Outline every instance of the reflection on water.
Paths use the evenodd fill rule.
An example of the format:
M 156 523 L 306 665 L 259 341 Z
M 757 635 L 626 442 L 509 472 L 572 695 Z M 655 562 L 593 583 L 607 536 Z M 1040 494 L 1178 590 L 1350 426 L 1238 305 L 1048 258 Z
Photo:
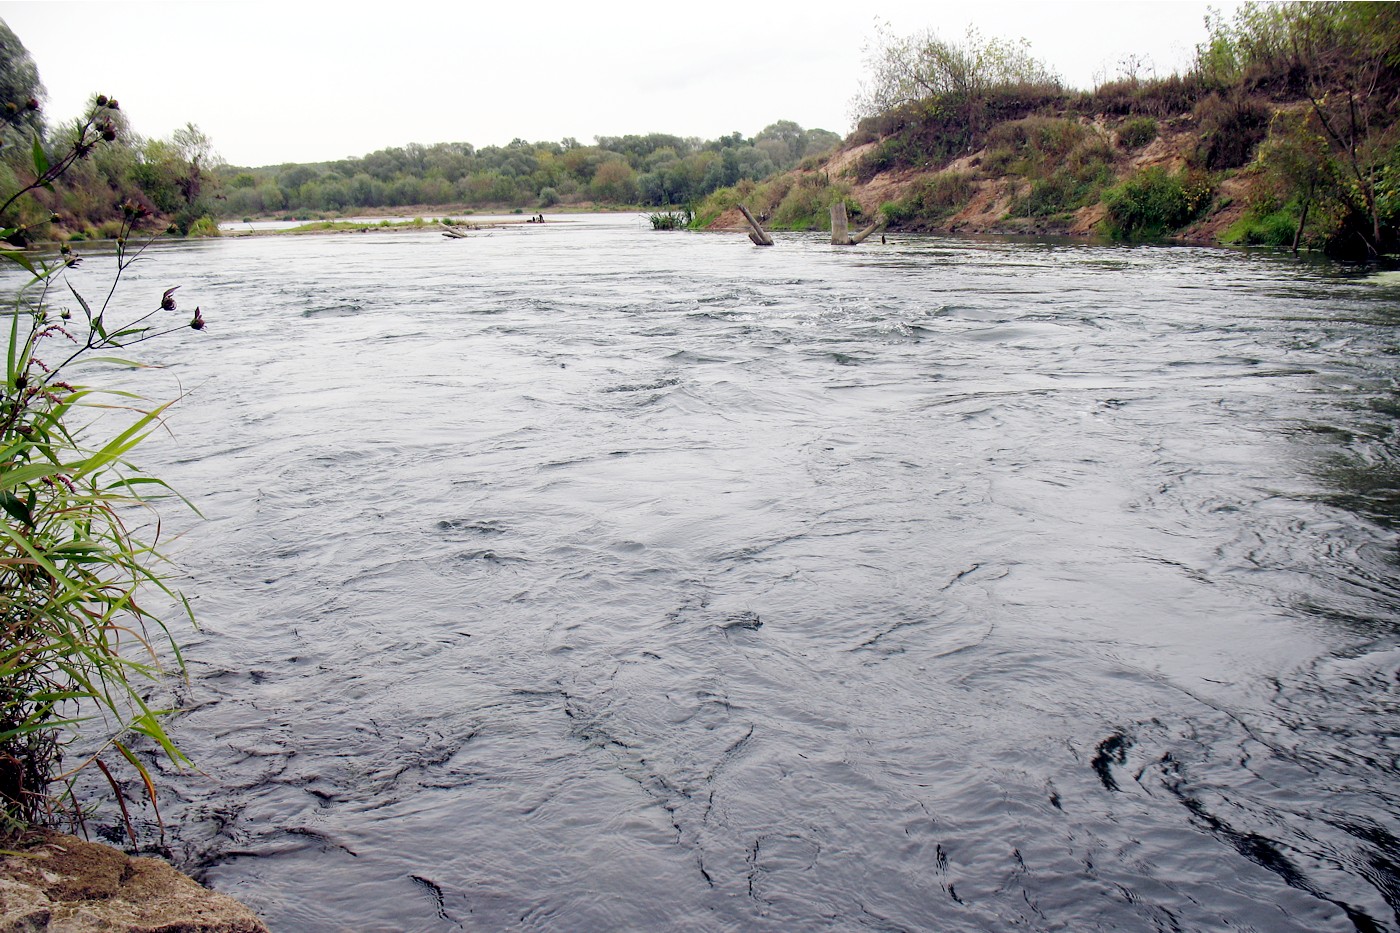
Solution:
M 842 250 L 803 236 L 760 251 L 741 236 L 656 234 L 629 218 L 591 218 L 451 242 L 432 232 L 218 242 L 162 250 L 133 289 L 179 284 L 205 307 L 209 335 L 170 354 L 164 377 L 188 392 L 150 459 L 208 515 L 178 543 L 203 628 L 187 644 L 192 675 L 174 731 L 203 771 L 164 779 L 176 860 L 266 914 L 274 929 L 1400 930 L 1396 526 L 1396 287 L 1256 253 L 915 238 Z

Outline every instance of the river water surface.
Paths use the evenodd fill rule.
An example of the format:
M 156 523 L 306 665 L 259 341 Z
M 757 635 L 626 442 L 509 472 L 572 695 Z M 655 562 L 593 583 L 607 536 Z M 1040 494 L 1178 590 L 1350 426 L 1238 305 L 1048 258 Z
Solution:
M 182 309 L 202 304 L 209 330 L 151 350 L 186 394 L 144 461 L 199 505 L 205 522 L 167 511 L 202 629 L 182 636 L 191 673 L 172 732 L 202 771 L 164 776 L 166 837 L 177 864 L 260 911 L 275 931 L 504 930 L 1370 931 L 1400 929 L 1400 586 L 1396 585 L 1400 521 L 1400 285 L 1363 273 L 1255 254 L 1201 249 L 907 238 L 843 249 L 800 235 L 758 250 L 741 235 L 656 234 L 638 217 L 584 218 L 445 239 L 430 231 L 223 240 L 158 249 L 122 290 L 134 300 L 181 283 Z

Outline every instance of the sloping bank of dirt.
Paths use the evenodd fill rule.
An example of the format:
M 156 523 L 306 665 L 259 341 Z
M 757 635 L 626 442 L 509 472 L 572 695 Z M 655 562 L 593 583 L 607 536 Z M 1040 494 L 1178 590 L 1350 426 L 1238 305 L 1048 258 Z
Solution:
M 268 933 L 267 927 L 252 911 L 229 896 L 206 889 L 158 858 L 133 858 L 109 847 L 55 832 L 40 831 L 30 834 L 0 857 L 0 933 L 241 933 Z
M 943 172 L 963 173 L 970 178 L 972 193 L 960 209 L 933 225 L 922 225 L 908 232 L 1077 236 L 1098 237 L 1108 211 L 1102 200 L 1088 205 L 1071 214 L 1050 218 L 1017 217 L 1012 214 L 1015 201 L 1029 190 L 1030 182 L 1020 175 L 989 173 L 983 164 L 987 150 L 979 150 L 932 169 L 903 168 L 882 172 L 863 182 L 854 181 L 855 169 L 861 158 L 879 144 L 871 142 L 837 150 L 826 163 L 814 169 L 794 171 L 795 176 L 821 176 L 850 185 L 850 196 L 860 203 L 863 223 L 879 216 L 880 205 L 907 197 L 930 176 Z M 1105 118 L 1081 119 L 1081 123 L 1099 133 L 1119 154 L 1112 168 L 1118 181 L 1146 168 L 1159 166 L 1172 174 L 1186 169 L 1189 154 L 1200 146 L 1200 134 L 1193 126 L 1165 122 L 1158 137 L 1137 151 L 1125 152 L 1118 148 L 1116 133 Z M 1246 207 L 1247 179 L 1237 175 L 1224 178 L 1217 186 L 1211 206 L 1201 218 L 1169 239 L 1181 243 L 1218 244 L 1222 233 L 1240 219 Z M 737 208 L 720 213 L 708 229 L 746 229 L 746 223 Z

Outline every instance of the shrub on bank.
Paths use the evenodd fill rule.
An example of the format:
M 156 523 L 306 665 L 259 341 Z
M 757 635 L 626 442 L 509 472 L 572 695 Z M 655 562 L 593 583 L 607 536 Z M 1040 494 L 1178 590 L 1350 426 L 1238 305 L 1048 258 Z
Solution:
M 880 212 L 887 223 L 894 227 L 912 230 L 931 229 L 954 214 L 970 201 L 977 189 L 970 173 L 945 171 L 921 180 L 905 198 L 880 205 Z
M 1252 207 L 1221 236 L 1223 242 L 1236 245 L 1256 245 L 1283 248 L 1291 245 L 1298 230 L 1300 213 L 1289 204 L 1272 208 Z
M 1134 150 L 1142 148 L 1152 142 L 1158 136 L 1159 130 L 1157 121 L 1149 116 L 1138 116 L 1126 120 L 1119 128 L 1117 134 L 1117 142 L 1120 147 L 1129 150 Z
M 1186 173 L 1170 174 L 1157 165 L 1139 172 L 1104 192 L 1104 201 L 1108 214 L 1104 222 L 1105 232 L 1116 238 L 1127 239 L 1157 238 L 1182 228 L 1199 216 L 1209 203 L 1212 193 L 1211 185 L 1203 176 Z
M 211 237 L 221 236 L 218 224 L 212 217 L 206 215 L 193 222 L 188 231 L 187 236 L 194 238 Z
M 831 228 L 830 211 L 833 205 L 843 199 L 846 203 L 849 217 L 854 221 L 858 221 L 861 215 L 860 203 L 850 197 L 850 186 L 845 184 L 833 184 L 825 174 L 803 175 L 784 195 L 772 214 L 770 222 L 773 229 L 802 230 L 827 230 Z

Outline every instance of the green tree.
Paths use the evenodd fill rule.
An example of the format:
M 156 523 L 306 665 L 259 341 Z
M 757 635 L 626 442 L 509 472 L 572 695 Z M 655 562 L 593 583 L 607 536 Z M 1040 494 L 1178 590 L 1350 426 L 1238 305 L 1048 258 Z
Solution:
M 290 164 L 283 167 L 277 178 L 277 184 L 283 189 L 290 192 L 297 192 L 302 185 L 315 179 L 320 173 L 308 165 Z
M 285 192 L 276 183 L 264 183 L 256 189 L 264 211 L 280 211 L 287 207 Z
M 590 192 L 597 201 L 615 204 L 628 204 L 637 202 L 638 195 L 635 171 L 624 158 L 616 158 L 599 165 L 590 184 Z
M 852 104 L 858 117 L 875 116 L 905 104 L 928 99 L 955 98 L 964 101 L 978 101 L 994 88 L 1017 85 L 1059 85 L 1059 78 L 1046 64 L 1032 56 L 1027 40 L 1007 40 L 983 37 L 975 28 L 969 28 L 962 44 L 943 40 L 931 29 L 903 37 L 892 34 L 887 24 L 878 27 L 874 47 L 867 47 L 867 70 L 870 77 Z
M 790 120 L 781 120 L 766 127 L 754 136 L 754 146 L 769 156 L 770 160 L 781 170 L 794 166 L 803 154 L 805 133 L 800 125 Z
M 1310 209 L 1320 199 L 1326 202 L 1335 190 L 1338 170 L 1329 150 L 1328 143 L 1312 115 L 1280 113 L 1275 119 L 1269 139 L 1261 147 L 1258 160 L 1281 194 L 1296 205 L 1298 218 L 1292 242 L 1292 251 L 1296 254 L 1306 229 Z
M 182 233 L 187 233 L 193 222 L 214 212 L 213 195 L 217 179 L 216 171 L 221 162 L 207 136 L 191 123 L 173 133 L 169 140 L 151 140 L 146 143 L 134 175 L 142 190 L 160 210 L 173 215 L 173 225 Z
M 1217 14 L 1207 21 L 1211 39 L 1197 50 L 1198 70 L 1210 80 L 1235 83 L 1240 90 L 1267 89 L 1307 100 L 1311 110 L 1311 131 L 1299 125 L 1280 135 L 1280 146 L 1290 136 L 1300 145 L 1306 132 L 1321 134 L 1337 172 L 1337 182 L 1330 188 L 1334 206 L 1341 208 L 1338 231 L 1329 238 L 1332 249 L 1345 249 L 1344 240 L 1359 242 L 1362 252 L 1374 256 L 1395 246 L 1398 205 L 1391 207 L 1389 169 L 1400 157 L 1400 133 L 1396 120 L 1400 94 L 1400 4 L 1373 2 L 1291 2 L 1274 4 L 1245 4 L 1229 22 Z M 1295 177 L 1311 193 L 1303 203 L 1316 203 L 1317 187 L 1292 168 L 1283 174 Z M 1275 150 L 1276 164 L 1284 151 Z
M 842 137 L 835 133 L 825 129 L 813 128 L 805 132 L 801 156 L 805 158 L 823 154 L 837 148 L 842 142 Z

